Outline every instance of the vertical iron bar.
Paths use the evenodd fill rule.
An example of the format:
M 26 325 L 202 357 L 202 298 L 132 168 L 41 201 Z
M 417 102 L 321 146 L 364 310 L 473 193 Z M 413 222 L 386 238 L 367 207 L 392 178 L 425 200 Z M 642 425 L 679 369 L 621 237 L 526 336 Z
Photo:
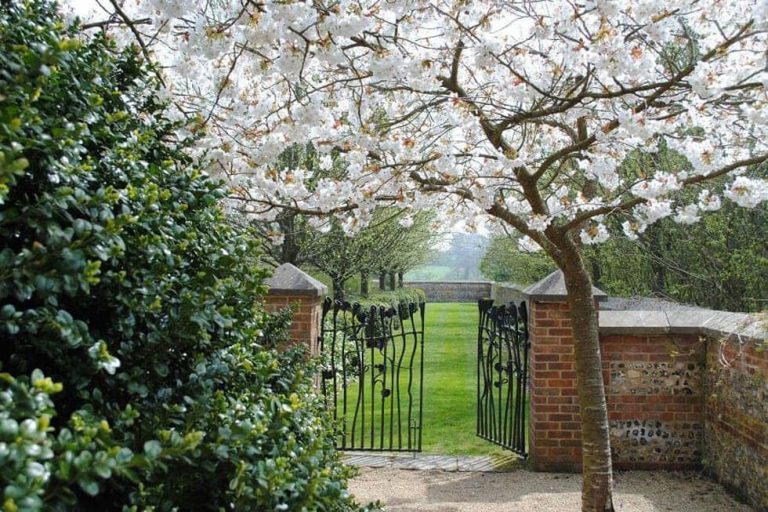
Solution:
M 497 342 L 496 347 L 497 360 L 494 366 L 497 376 L 498 393 L 496 409 L 497 413 L 495 424 L 495 438 L 498 442 L 503 443 L 503 411 L 502 413 L 504 395 L 503 390 L 504 381 L 503 366 L 503 349 L 504 341 L 503 318 L 505 311 L 504 306 L 497 310 L 497 323 L 496 330 L 497 334 L 496 338 Z
M 375 354 L 374 350 L 376 333 L 376 308 L 371 306 L 371 330 L 367 339 L 367 343 L 370 347 L 370 361 L 369 366 L 371 370 L 371 418 L 370 439 L 371 449 L 375 448 L 375 379 L 376 375 L 375 358 Z
M 398 445 L 401 450 L 403 446 L 402 434 L 401 395 L 401 373 L 402 365 L 405 354 L 407 342 L 407 337 L 405 319 L 405 312 L 410 310 L 406 303 L 400 303 L 399 307 L 401 327 L 401 331 L 402 345 L 397 366 L 397 380 L 396 389 L 397 403 L 398 425 Z
M 516 308 L 516 312 L 515 316 L 512 320 L 511 324 L 514 330 L 515 368 L 515 413 L 514 417 L 515 423 L 515 428 L 514 437 L 511 448 L 514 452 L 518 450 L 520 437 L 520 426 L 521 428 L 520 419 L 521 404 L 520 401 L 520 373 L 521 369 L 520 364 L 520 350 L 519 321 L 519 308 Z
M 394 407 L 395 401 L 394 390 L 396 386 L 395 384 L 396 372 L 395 364 L 397 349 L 394 337 L 395 318 L 399 319 L 399 312 L 396 311 L 397 317 L 393 314 L 391 318 L 390 328 L 387 343 L 391 342 L 392 354 L 391 359 L 388 363 L 391 370 L 391 376 L 390 389 L 388 397 L 390 401 L 389 449 L 389 450 L 393 450 L 394 432 L 394 422 L 395 414 Z
M 489 351 L 493 340 L 491 308 L 486 311 L 484 322 L 483 333 L 484 337 L 482 341 L 488 345 L 482 347 L 482 366 L 483 384 L 482 411 L 481 415 L 483 422 L 482 434 L 487 439 L 490 435 L 490 419 L 489 404 L 492 400 L 492 378 L 489 371 Z
M 353 339 L 355 346 L 355 351 L 357 370 L 357 380 L 358 382 L 356 398 L 355 410 L 351 427 L 351 449 L 355 448 L 356 429 L 358 417 L 361 412 L 364 419 L 364 404 L 363 400 L 364 382 L 364 350 L 361 346 L 361 340 L 365 337 L 359 335 L 360 331 L 364 333 L 365 318 L 363 318 L 356 331 L 353 331 Z
M 323 303 L 322 310 L 320 336 L 319 342 L 321 358 L 322 362 L 325 358 L 325 335 L 327 332 L 326 321 L 329 308 L 330 298 L 326 298 Z M 328 399 L 326 378 L 321 369 L 321 390 L 325 407 L 328 408 Z
M 420 342 L 421 346 L 420 361 L 420 372 L 419 421 L 418 442 L 417 451 L 421 452 L 422 448 L 423 418 L 423 402 L 424 380 L 424 333 L 425 311 L 426 304 L 423 302 L 420 303 Z
M 341 353 L 342 377 L 342 416 L 343 420 L 342 427 L 342 449 L 347 448 L 348 424 L 348 372 L 348 359 L 347 346 L 351 338 L 353 340 L 356 321 L 356 316 L 353 311 L 350 321 L 352 326 L 348 329 L 344 327 Z
M 331 342 L 331 347 L 330 351 L 331 355 L 331 376 L 333 388 L 333 414 L 334 424 L 336 424 L 338 417 L 338 397 L 337 388 L 336 365 L 336 345 L 338 334 L 338 330 L 336 327 L 337 316 L 334 310 L 334 318 L 333 316 L 334 326 Z
M 409 305 L 409 316 L 411 323 L 411 333 L 413 337 L 413 347 L 411 353 L 409 364 L 409 377 L 407 390 L 409 399 L 408 402 L 408 449 L 412 450 L 414 445 L 413 434 L 413 408 L 414 402 L 412 386 L 413 388 L 413 373 L 416 355 L 418 347 L 418 339 L 414 317 L 414 312 L 413 307 Z
M 511 312 L 508 307 L 507 315 L 504 321 L 504 343 L 505 359 L 502 363 L 502 368 L 505 375 L 505 398 L 503 428 L 503 443 L 507 447 L 511 442 L 514 419 L 514 412 L 512 406 L 513 399 L 512 396 L 513 389 L 512 368 L 512 334 L 508 324 Z
M 489 344 L 486 353 L 486 362 L 485 367 L 488 380 L 487 394 L 486 401 L 487 435 L 493 438 L 495 431 L 494 399 L 493 378 L 493 348 L 495 341 L 496 334 L 494 316 L 496 315 L 489 314 Z
M 518 446 L 519 451 L 523 456 L 527 456 L 527 441 L 525 425 L 527 408 L 526 403 L 527 399 L 528 381 L 529 357 L 529 350 L 530 346 L 528 324 L 528 313 L 525 301 L 520 304 L 520 313 L 523 331 L 522 342 L 523 351 L 522 364 L 522 374 L 521 378 L 522 386 L 522 404 L 520 416 L 521 418 L 521 440 L 519 448 Z
M 367 315 L 366 320 L 366 324 L 361 332 L 363 336 L 360 336 L 360 374 L 357 379 L 361 383 L 358 387 L 358 398 L 360 401 L 360 449 L 365 448 L 365 373 L 368 367 L 365 360 L 366 349 L 365 342 L 368 336 L 368 330 L 370 327 L 371 318 Z
M 518 367 L 518 343 L 517 331 L 518 313 L 516 305 L 510 302 L 509 309 L 509 316 L 507 324 L 508 332 L 508 376 L 509 380 L 508 385 L 508 407 L 510 408 L 511 419 L 509 427 L 509 433 L 507 442 L 508 446 L 515 446 L 516 440 L 518 436 L 518 404 L 517 402 L 519 385 L 517 385 Z
M 476 432 L 479 436 L 483 434 L 481 385 L 480 384 L 482 369 L 483 339 L 483 331 L 485 319 L 485 313 L 490 306 L 487 299 L 480 299 L 478 302 L 479 320 L 478 324 L 477 345 L 476 370 L 477 375 L 476 390 Z
M 385 311 L 383 307 L 379 308 L 381 320 L 381 344 L 384 346 L 379 349 L 379 351 L 383 357 L 380 370 L 381 372 L 382 385 L 380 393 L 381 402 L 380 409 L 380 421 L 379 444 L 381 449 L 384 449 L 385 421 L 385 408 L 386 410 L 385 398 L 387 379 L 387 337 L 387 328 L 388 318 L 385 317 Z

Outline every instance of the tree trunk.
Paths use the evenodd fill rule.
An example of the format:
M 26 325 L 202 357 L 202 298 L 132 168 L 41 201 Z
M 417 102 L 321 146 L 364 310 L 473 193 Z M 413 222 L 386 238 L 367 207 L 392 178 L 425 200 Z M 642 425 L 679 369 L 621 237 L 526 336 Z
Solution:
M 597 312 L 589 273 L 576 245 L 572 239 L 566 239 L 560 248 L 562 251 L 560 265 L 565 279 L 573 331 L 575 366 L 577 378 L 577 389 L 581 418 L 583 463 L 582 512 L 599 512 L 614 511 L 612 500 L 613 486 L 608 417 L 601 361 Z
M 369 285 L 368 281 L 369 277 L 367 270 L 360 273 L 360 294 L 366 298 L 369 294 Z
M 398 275 L 398 288 L 404 288 L 404 273 L 402 272 L 398 272 L 397 277 Z
M 393 272 L 389 272 L 389 289 L 391 290 L 395 290 L 396 284 L 396 274 Z
M 281 218 L 278 218 L 278 223 L 280 226 L 281 232 L 285 234 L 285 238 L 280 248 L 280 259 L 279 263 L 290 263 L 296 266 L 300 266 L 299 256 L 300 250 L 299 243 L 297 239 L 295 222 L 296 214 L 289 214 Z
M 592 274 L 592 279 L 594 284 L 599 288 L 601 287 L 602 274 L 602 270 L 600 262 L 600 254 L 599 249 L 595 252 L 595 257 L 591 260 Z
M 652 286 L 652 292 L 657 296 L 666 296 L 666 268 L 664 264 L 664 259 L 666 255 L 662 247 L 664 234 L 659 226 L 650 226 L 647 230 L 647 235 L 649 242 L 649 247 L 650 251 L 655 257 L 650 259 L 650 263 L 653 275 Z
M 342 278 L 336 277 L 332 277 L 333 295 L 335 300 L 343 301 L 345 297 L 344 286 L 346 280 Z
M 379 290 L 384 291 L 386 288 L 386 272 L 382 271 L 379 274 Z

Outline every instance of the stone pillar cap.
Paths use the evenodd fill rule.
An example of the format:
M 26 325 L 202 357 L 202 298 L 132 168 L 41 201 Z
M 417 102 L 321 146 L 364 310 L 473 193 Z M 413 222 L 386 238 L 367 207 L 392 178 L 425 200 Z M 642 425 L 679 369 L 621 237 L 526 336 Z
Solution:
M 277 268 L 273 273 L 272 277 L 265 279 L 264 284 L 269 287 L 269 295 L 290 295 L 313 296 L 315 297 L 327 295 L 328 291 L 327 286 L 300 269 L 289 263 L 284 263 Z
M 523 293 L 527 295 L 529 300 L 550 301 L 563 301 L 568 298 L 567 291 L 562 271 L 557 270 L 538 282 L 526 288 Z M 595 299 L 599 301 L 604 300 L 608 297 L 606 293 L 592 285 L 592 292 Z

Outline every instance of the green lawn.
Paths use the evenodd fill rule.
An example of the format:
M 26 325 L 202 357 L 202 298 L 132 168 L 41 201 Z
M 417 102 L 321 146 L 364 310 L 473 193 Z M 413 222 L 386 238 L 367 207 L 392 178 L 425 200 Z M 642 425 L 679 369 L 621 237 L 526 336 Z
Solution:
M 424 365 L 422 447 L 424 452 L 449 455 L 470 454 L 509 454 L 510 452 L 476 436 L 477 350 L 478 306 L 474 303 L 427 303 L 426 310 Z M 412 403 L 411 418 L 418 425 L 419 380 L 417 364 L 410 365 L 413 344 L 410 337 L 406 347 L 397 336 L 389 346 L 388 356 L 404 357 L 399 365 L 387 364 L 385 380 L 379 380 L 383 374 L 367 371 L 364 383 L 352 378 L 346 390 L 338 383 L 338 412 L 341 430 L 346 432 L 346 446 L 359 448 L 405 447 L 416 443 L 417 431 L 409 429 L 408 403 Z M 383 354 L 377 350 L 366 350 L 366 363 L 376 366 L 384 362 Z M 379 397 L 383 388 L 390 389 L 389 399 L 384 400 Z M 414 371 L 412 382 L 409 376 L 411 366 Z
M 510 453 L 476 436 L 476 384 L 477 376 L 476 363 L 478 308 L 477 303 L 428 303 L 426 309 L 426 325 L 424 375 L 424 403 L 423 450 L 428 453 L 445 454 L 506 454 Z

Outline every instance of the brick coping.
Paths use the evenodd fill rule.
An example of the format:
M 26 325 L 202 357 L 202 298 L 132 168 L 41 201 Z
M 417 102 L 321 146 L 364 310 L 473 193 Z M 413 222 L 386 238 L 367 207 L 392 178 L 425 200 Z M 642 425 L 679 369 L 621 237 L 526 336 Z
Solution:
M 732 338 L 743 342 L 756 341 L 764 341 L 768 336 L 768 329 L 758 318 L 749 314 L 708 310 L 650 311 L 622 311 L 604 310 L 599 312 L 599 326 L 601 335 L 625 334 L 642 335 L 671 334 L 696 334 L 725 339 Z

